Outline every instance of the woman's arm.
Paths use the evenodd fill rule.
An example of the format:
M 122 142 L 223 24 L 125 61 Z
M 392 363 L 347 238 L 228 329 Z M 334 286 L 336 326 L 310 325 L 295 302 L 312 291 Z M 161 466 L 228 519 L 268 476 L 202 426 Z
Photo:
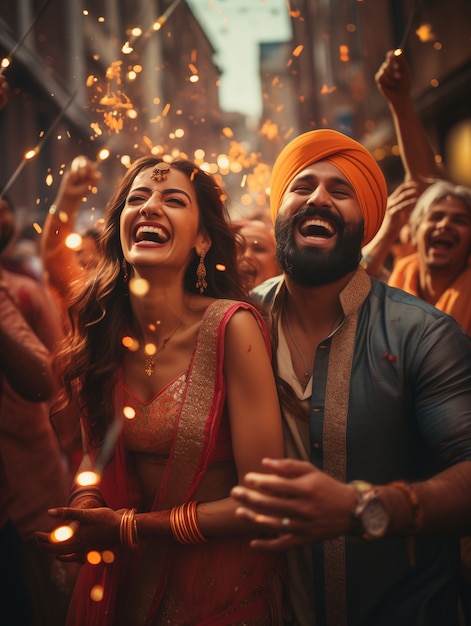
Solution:
M 66 238 L 74 232 L 75 224 L 79 209 L 84 197 L 88 196 L 92 187 L 97 184 L 101 176 L 96 164 L 83 157 L 77 157 L 63 175 L 56 198 L 49 211 L 44 224 L 40 247 L 41 257 L 48 285 L 57 292 L 64 300 L 69 297 L 71 283 L 79 277 L 83 271 L 76 257 L 75 252 L 66 246 Z
M 283 456 L 283 440 L 280 410 L 276 386 L 270 360 L 262 333 L 254 316 L 249 311 L 239 311 L 232 316 L 226 328 L 225 343 L 224 371 L 226 382 L 227 405 L 231 429 L 233 452 L 239 480 L 249 471 L 263 471 L 261 461 L 268 453 Z M 197 510 L 198 524 L 204 537 L 231 535 L 247 531 L 247 526 L 244 521 L 235 517 L 236 502 L 230 497 L 224 499 L 199 504 Z M 156 533 L 169 532 L 169 512 L 141 514 L 136 516 L 139 534 L 144 539 L 151 539 Z

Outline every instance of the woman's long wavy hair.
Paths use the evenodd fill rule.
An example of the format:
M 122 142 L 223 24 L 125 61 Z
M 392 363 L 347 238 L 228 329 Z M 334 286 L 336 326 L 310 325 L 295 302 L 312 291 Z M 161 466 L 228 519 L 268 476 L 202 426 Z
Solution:
M 87 279 L 75 293 L 68 311 L 71 331 L 55 360 L 67 398 L 71 398 L 75 389 L 79 388 L 80 408 L 94 446 L 100 445 L 113 418 L 113 400 L 118 371 L 122 364 L 126 350 L 122 344 L 122 338 L 130 333 L 139 338 L 139 330 L 135 327 L 128 294 L 128 285 L 123 267 L 123 255 L 120 237 L 120 216 L 132 184 L 138 173 L 163 161 L 159 158 L 146 156 L 135 161 L 127 171 L 107 206 L 102 233 L 99 242 L 100 260 L 97 266 L 87 275 Z M 208 286 L 204 294 L 210 297 L 246 300 L 245 292 L 237 271 L 238 243 L 231 227 L 223 192 L 213 177 L 202 170 L 189 160 L 178 158 L 171 162 L 172 167 L 182 172 L 192 182 L 199 206 L 201 226 L 205 228 L 212 242 L 205 259 Z M 198 293 L 196 286 L 196 269 L 200 258 L 195 252 L 187 268 L 184 279 L 184 289 L 188 292 Z

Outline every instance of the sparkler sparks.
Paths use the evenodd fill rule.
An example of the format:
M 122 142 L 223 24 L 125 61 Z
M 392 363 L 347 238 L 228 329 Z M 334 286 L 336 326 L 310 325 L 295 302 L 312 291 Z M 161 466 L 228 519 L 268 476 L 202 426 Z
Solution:
M 18 177 L 27 162 L 37 156 L 43 146 L 54 131 L 70 105 L 73 101 L 76 95 L 75 91 L 66 103 L 55 119 L 47 132 L 43 136 L 37 145 L 32 149 L 26 151 L 22 160 L 10 178 L 0 194 L 0 199 L 2 199 L 8 192 Z
M 2 75 L 5 69 L 9 67 L 14 56 L 23 43 L 46 8 L 50 1 L 51 0 L 47 0 L 41 8 L 36 16 L 29 26 L 7 56 L 2 59 L 0 65 L 0 75 Z

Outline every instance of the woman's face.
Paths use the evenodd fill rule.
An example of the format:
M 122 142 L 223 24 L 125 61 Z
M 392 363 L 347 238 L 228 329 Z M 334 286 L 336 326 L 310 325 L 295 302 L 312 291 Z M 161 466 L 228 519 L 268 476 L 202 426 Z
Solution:
M 158 181 L 153 174 L 153 168 L 149 167 L 139 172 L 133 181 L 120 217 L 120 232 L 122 249 L 125 259 L 138 270 L 155 266 L 184 271 L 192 258 L 195 250 L 199 254 L 202 247 L 208 249 L 210 241 L 200 226 L 200 213 L 193 185 L 183 173 L 172 167 Z

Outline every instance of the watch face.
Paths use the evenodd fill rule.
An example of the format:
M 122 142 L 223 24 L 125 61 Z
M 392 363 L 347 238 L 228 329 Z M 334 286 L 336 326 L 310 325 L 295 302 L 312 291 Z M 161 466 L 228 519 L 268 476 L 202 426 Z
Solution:
M 372 499 L 365 508 L 362 515 L 362 524 L 365 532 L 372 537 L 378 538 L 384 535 L 388 527 L 389 517 L 383 503 L 377 499 Z

